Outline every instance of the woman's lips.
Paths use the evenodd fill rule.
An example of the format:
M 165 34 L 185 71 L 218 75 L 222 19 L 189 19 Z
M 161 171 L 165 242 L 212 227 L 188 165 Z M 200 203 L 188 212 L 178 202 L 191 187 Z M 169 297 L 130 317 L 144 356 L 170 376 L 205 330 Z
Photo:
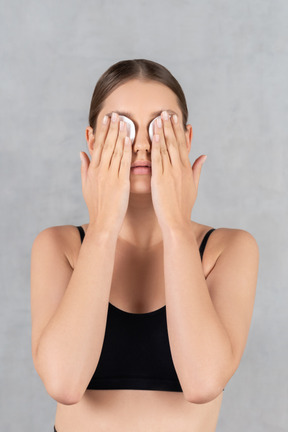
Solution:
M 151 167 L 138 166 L 136 167 L 132 167 L 131 169 L 131 173 L 136 174 L 151 174 Z

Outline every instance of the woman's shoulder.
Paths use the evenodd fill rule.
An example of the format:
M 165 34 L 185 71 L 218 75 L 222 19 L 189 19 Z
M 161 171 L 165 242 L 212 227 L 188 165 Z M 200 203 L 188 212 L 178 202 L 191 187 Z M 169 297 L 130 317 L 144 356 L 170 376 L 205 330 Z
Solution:
M 50 245 L 60 251 L 65 255 L 71 266 L 73 269 L 77 258 L 81 244 L 81 239 L 79 231 L 76 225 L 59 225 L 48 227 L 39 232 L 35 238 L 32 247 L 37 247 L 40 253 L 40 248 L 46 248 Z M 87 224 L 82 225 L 85 232 Z
M 202 262 L 204 274 L 206 278 L 216 267 L 216 263 L 223 262 L 223 259 L 228 262 L 229 260 L 229 267 L 234 260 L 238 263 L 246 259 L 250 260 L 252 262 L 257 262 L 259 255 L 259 249 L 256 240 L 252 234 L 245 230 L 237 228 L 229 228 L 212 226 L 200 224 L 196 224 L 194 227 L 198 244 L 200 245 L 204 238 L 206 233 L 213 229 L 215 229 L 211 233 L 205 247 L 205 251 Z
M 235 243 L 236 242 L 240 242 L 244 244 L 247 243 L 257 245 L 256 239 L 255 238 L 249 231 L 239 228 L 230 228 L 220 227 L 216 229 L 215 230 L 214 238 L 216 239 L 224 245 L 222 246 L 228 246 Z
M 258 249 L 257 241 L 253 235 L 249 231 L 239 228 L 230 228 L 213 226 L 201 224 L 193 222 L 197 239 L 200 245 L 207 232 L 213 229 L 210 236 L 209 245 L 207 243 L 207 248 L 209 248 L 211 252 L 214 251 L 214 257 L 216 253 L 218 256 L 227 248 L 233 247 L 236 244 L 244 247 L 254 249 Z
M 41 237 L 49 237 L 59 242 L 64 242 L 72 240 L 72 241 L 79 237 L 80 240 L 79 231 L 76 225 L 58 225 L 56 226 L 52 226 L 45 228 L 37 234 L 36 238 L 34 239 Z M 85 224 L 81 226 L 84 228 L 85 232 L 86 231 Z
M 202 224 L 192 221 L 191 221 L 197 237 L 201 238 L 205 236 L 208 231 L 213 230 L 213 238 L 224 241 L 227 242 L 233 241 L 236 238 L 245 238 L 250 241 L 254 239 L 256 241 L 253 235 L 249 232 L 243 229 L 239 228 L 230 228 L 213 226 Z

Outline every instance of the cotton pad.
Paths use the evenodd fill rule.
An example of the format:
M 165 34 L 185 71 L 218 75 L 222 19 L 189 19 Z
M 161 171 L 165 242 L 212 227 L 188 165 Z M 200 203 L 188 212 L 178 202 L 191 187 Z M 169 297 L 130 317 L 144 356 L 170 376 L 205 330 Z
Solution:
M 119 115 L 119 119 L 125 122 L 127 126 L 127 134 L 130 138 L 131 139 L 131 143 L 133 143 L 135 136 L 135 127 L 134 122 L 127 117 L 122 115 Z
M 149 126 L 149 136 L 152 143 L 154 132 L 154 122 L 158 119 L 156 118 L 161 118 L 161 116 L 159 116 L 157 117 L 151 121 L 151 122 Z M 171 115 L 169 115 L 169 118 L 171 118 Z
M 130 138 L 131 140 L 131 142 L 132 144 L 135 138 L 136 129 L 135 128 L 134 122 L 127 117 L 123 115 L 119 115 L 119 119 L 124 121 L 127 125 L 127 134 Z M 161 116 L 158 116 L 150 122 L 149 129 L 149 136 L 152 143 L 154 132 L 154 123 L 157 119 L 158 117 L 161 118 Z M 171 118 L 171 115 L 169 115 L 169 118 Z
M 152 143 L 154 132 L 154 122 L 155 122 L 157 118 L 153 119 L 150 123 L 149 128 L 149 136 Z

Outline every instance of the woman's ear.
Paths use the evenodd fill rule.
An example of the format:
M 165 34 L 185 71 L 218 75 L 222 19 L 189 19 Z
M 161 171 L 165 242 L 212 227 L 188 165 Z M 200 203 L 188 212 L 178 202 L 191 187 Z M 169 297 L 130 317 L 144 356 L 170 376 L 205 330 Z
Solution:
M 89 126 L 89 127 L 86 128 L 86 133 L 85 131 L 86 139 L 90 155 L 91 157 L 94 149 L 95 138 L 93 130 L 93 128 Z
M 191 144 L 193 135 L 193 131 L 192 126 L 191 124 L 187 124 L 186 127 L 185 135 L 186 137 L 186 144 L 188 152 L 189 153 L 191 148 Z

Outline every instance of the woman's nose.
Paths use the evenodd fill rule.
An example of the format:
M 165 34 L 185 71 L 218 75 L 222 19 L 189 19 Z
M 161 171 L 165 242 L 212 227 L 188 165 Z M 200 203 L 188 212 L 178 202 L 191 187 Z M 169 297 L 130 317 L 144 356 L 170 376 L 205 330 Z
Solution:
M 131 141 L 132 146 L 135 140 L 136 132 L 136 128 L 134 122 L 129 118 L 123 115 L 119 115 L 119 119 L 124 121 L 126 123 L 127 127 L 127 134 L 131 140 Z M 142 136 L 143 132 L 139 130 L 137 134 L 138 135 L 137 140 L 137 146 L 145 145 L 146 148 L 149 141 L 150 146 L 151 145 L 153 137 L 153 129 L 151 129 L 152 120 L 149 126 L 149 133 L 150 143 L 149 140 L 147 142 L 147 136 Z
M 136 129 L 135 125 L 133 121 L 127 117 L 123 115 L 119 115 L 119 119 L 124 121 L 127 125 L 127 134 L 130 138 L 131 139 L 131 143 L 133 144 L 136 134 Z M 149 132 L 150 144 L 152 143 L 153 135 L 154 134 L 153 131 L 154 131 L 153 127 L 153 123 L 155 119 L 154 119 L 150 122 L 149 127 Z M 138 131 L 138 141 L 140 142 L 146 141 L 147 137 L 145 135 L 145 138 L 141 136 L 142 132 L 143 131 Z
M 120 120 L 121 120 L 125 121 L 127 125 L 127 133 L 131 140 L 132 145 L 135 139 L 136 131 L 135 125 L 133 121 L 127 117 L 123 115 L 121 115 L 119 116 Z M 148 134 L 150 139 L 150 144 L 152 144 L 153 137 L 154 133 L 154 125 L 158 117 L 161 118 L 161 116 L 159 116 L 155 118 L 150 122 L 148 130 Z M 142 137 L 139 137 L 139 141 L 143 141 Z M 144 142 L 146 139 L 145 137 Z M 170 114 L 169 117 L 171 117 Z

